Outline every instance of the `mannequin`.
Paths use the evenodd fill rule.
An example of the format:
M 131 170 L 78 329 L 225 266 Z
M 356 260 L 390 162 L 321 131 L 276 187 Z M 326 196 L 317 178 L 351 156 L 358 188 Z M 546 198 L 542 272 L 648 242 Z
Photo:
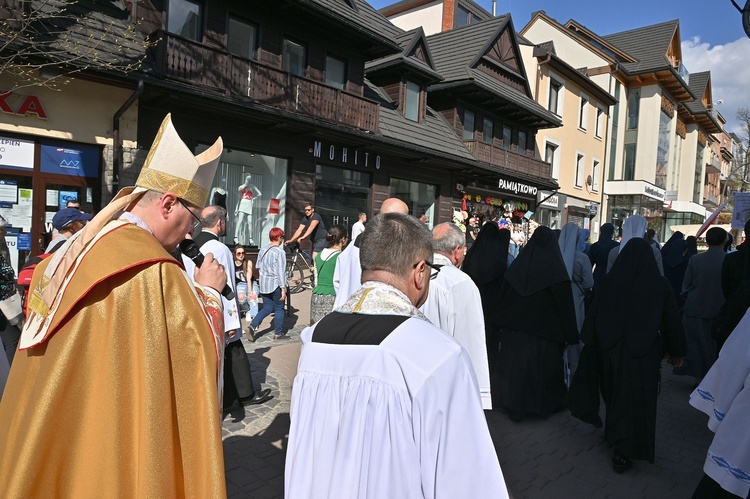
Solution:
M 209 205 L 216 205 L 220 206 L 226 210 L 227 191 L 221 187 L 214 187 L 211 191 L 209 198 Z M 222 179 L 222 185 L 226 185 L 226 179 Z
M 259 197 L 263 194 L 251 181 L 251 174 L 245 177 L 245 182 L 238 187 L 238 192 L 239 198 L 235 212 L 236 220 L 235 239 L 235 243 L 254 246 L 255 244 L 252 238 L 252 210 L 255 197 Z

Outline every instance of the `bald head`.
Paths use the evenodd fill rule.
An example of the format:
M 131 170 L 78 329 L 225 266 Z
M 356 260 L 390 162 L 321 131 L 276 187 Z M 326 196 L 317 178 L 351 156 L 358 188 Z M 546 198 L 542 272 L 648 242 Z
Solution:
M 381 206 L 380 213 L 394 213 L 409 214 L 409 209 L 407 205 L 401 200 L 397 198 L 388 198 L 384 200 Z

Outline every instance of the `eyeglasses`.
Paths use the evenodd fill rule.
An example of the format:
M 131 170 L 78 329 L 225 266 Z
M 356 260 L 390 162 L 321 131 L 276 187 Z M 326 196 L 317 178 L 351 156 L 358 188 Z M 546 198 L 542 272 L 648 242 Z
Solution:
M 245 254 L 245 252 L 236 252 L 236 254 L 235 252 L 236 256 L 244 256 Z
M 179 198 L 177 198 L 177 200 L 196 220 L 192 225 L 193 230 L 197 230 L 197 229 L 200 225 L 202 222 L 202 220 L 192 212 L 186 204 Z
M 434 273 L 431 273 L 430 278 L 430 280 L 434 280 L 437 276 L 443 266 L 442 264 L 433 264 L 433 263 L 426 260 L 423 260 L 426 266 L 429 267 L 434 270 Z M 421 261 L 414 264 L 412 268 L 416 268 L 421 262 Z

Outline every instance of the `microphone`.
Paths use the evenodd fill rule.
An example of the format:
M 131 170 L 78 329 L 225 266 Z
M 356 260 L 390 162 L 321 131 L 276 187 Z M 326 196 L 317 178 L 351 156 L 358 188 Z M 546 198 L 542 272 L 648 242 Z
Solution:
M 200 248 L 194 240 L 186 239 L 179 244 L 180 252 L 192 260 L 197 267 L 201 267 L 204 260 L 204 255 L 200 252 Z M 221 293 L 227 300 L 233 300 L 235 296 L 230 285 L 226 283 Z

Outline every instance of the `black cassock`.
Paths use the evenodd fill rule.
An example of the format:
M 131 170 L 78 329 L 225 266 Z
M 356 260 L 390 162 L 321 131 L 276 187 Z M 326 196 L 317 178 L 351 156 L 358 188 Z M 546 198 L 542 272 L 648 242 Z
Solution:
M 654 461 L 656 412 L 660 364 L 665 352 L 674 357 L 684 356 L 686 349 L 680 314 L 671 284 L 659 275 L 652 250 L 644 239 L 632 239 L 623 249 L 608 275 L 604 279 L 584 322 L 581 339 L 585 344 L 570 390 L 568 404 L 573 416 L 593 424 L 598 421 L 600 392 L 606 406 L 605 440 L 620 453 L 632 459 Z

